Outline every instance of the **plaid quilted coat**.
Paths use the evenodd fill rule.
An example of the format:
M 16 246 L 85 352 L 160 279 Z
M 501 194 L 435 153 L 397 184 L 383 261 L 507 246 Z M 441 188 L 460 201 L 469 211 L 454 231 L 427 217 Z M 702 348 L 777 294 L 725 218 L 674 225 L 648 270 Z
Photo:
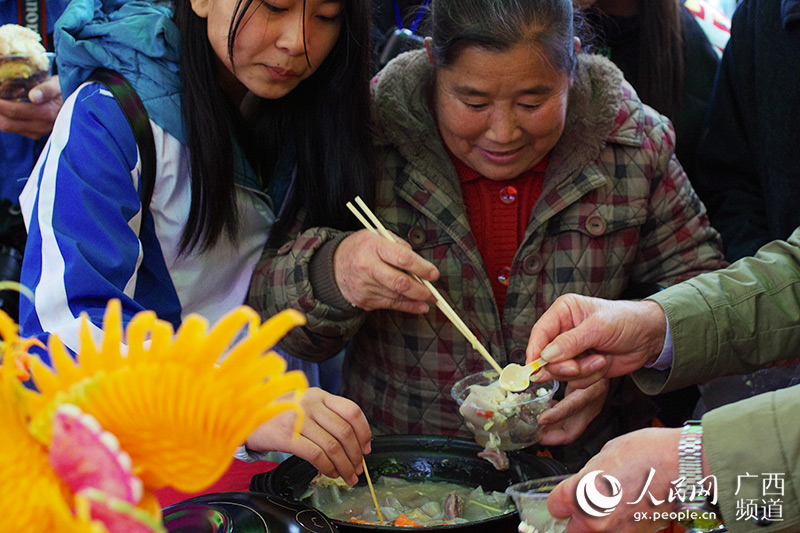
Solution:
M 570 292 L 615 299 L 634 283 L 667 286 L 725 265 L 718 233 L 710 227 L 705 212 L 673 153 L 675 140 L 672 126 L 665 117 L 643 105 L 617 68 L 603 57 L 582 55 L 570 97 L 565 131 L 552 152 L 541 197 L 535 206 L 524 239 L 511 266 L 504 316 L 499 315 L 489 280 L 468 222 L 457 175 L 439 137 L 427 104 L 428 61 L 424 51 L 400 55 L 372 84 L 382 138 L 378 141 L 383 170 L 378 182 L 376 214 L 391 231 L 406 238 L 419 254 L 436 265 L 442 275 L 435 285 L 500 364 L 522 362 L 531 326 L 558 296 Z M 342 393 L 361 405 L 376 433 L 468 435 L 449 392 L 454 381 L 489 366 L 435 306 L 426 315 L 339 308 L 320 301 L 309 278 L 309 264 L 315 251 L 339 234 L 330 228 L 314 228 L 266 251 L 252 281 L 250 304 L 267 317 L 290 305 L 308 315 L 308 325 L 285 336 L 282 347 L 296 356 L 321 361 L 346 347 Z M 614 423 L 600 415 L 595 432 L 605 433 L 600 440 L 585 433 L 588 455 L 614 434 Z M 614 388 L 607 404 L 619 405 L 622 391 Z

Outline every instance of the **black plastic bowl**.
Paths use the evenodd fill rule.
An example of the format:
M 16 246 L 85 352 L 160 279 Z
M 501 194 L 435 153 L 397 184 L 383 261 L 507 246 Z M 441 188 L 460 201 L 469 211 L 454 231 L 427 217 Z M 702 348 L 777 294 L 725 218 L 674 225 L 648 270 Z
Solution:
M 504 471 L 498 471 L 487 461 L 476 455 L 483 449 L 473 441 L 455 437 L 412 435 L 374 437 L 372 444 L 372 453 L 365 457 L 369 473 L 373 480 L 381 476 L 389 476 L 412 480 L 448 481 L 470 486 L 482 486 L 484 490 L 503 492 L 509 485 L 522 481 L 568 473 L 565 467 L 554 459 L 537 456 L 524 450 L 509 452 L 510 468 Z M 255 475 L 251 481 L 250 490 L 279 496 L 288 500 L 299 501 L 318 471 L 309 463 L 293 455 L 270 472 Z M 519 523 L 518 513 L 513 511 L 499 517 L 462 524 L 414 528 L 414 531 L 445 531 L 456 530 L 460 533 L 504 533 L 516 533 Z M 356 524 L 328 518 L 341 532 L 362 533 L 366 531 L 398 531 L 400 528 Z M 366 480 L 362 474 L 359 484 L 366 484 Z

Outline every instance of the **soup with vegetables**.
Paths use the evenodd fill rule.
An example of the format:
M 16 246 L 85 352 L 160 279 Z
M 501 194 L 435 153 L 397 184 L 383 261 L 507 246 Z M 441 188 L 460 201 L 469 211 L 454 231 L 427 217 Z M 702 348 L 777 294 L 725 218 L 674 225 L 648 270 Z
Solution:
M 496 517 L 515 511 L 515 506 L 506 493 L 493 491 L 486 492 L 480 487 L 469 487 L 445 481 L 412 481 L 383 475 L 373 482 L 374 489 L 385 525 L 408 526 L 433 526 L 468 523 Z M 373 500 L 368 485 L 350 487 L 344 483 L 318 476 L 311 484 L 303 500 L 319 510 L 329 518 L 346 522 L 380 524 Z

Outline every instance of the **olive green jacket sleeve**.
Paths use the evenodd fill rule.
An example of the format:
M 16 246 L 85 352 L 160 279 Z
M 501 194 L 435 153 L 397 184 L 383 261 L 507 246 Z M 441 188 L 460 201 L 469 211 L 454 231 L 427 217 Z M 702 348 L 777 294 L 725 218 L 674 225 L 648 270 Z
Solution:
M 664 309 L 669 321 L 673 344 L 673 365 L 670 371 L 640 370 L 633 378 L 644 391 L 653 394 L 679 388 L 725 374 L 748 373 L 778 360 L 795 358 L 800 352 L 800 227 L 786 242 L 777 241 L 763 247 L 756 256 L 743 259 L 725 270 L 704 274 L 651 296 Z M 759 532 L 800 531 L 800 389 L 800 385 L 764 394 L 711 411 L 703 417 L 703 446 L 712 474 L 716 476 L 722 517 L 730 532 Z M 771 475 L 784 481 L 781 491 L 774 485 L 765 490 L 763 483 Z M 773 519 L 764 525 L 756 524 L 765 514 Z
M 670 325 L 673 347 L 673 365 L 669 374 L 643 370 L 636 374 L 641 386 L 651 393 L 672 390 L 722 375 L 750 373 L 772 362 L 800 357 L 800 228 L 786 241 L 776 241 L 763 247 L 756 256 L 745 258 L 725 269 L 703 274 L 651 296 L 664 309 Z

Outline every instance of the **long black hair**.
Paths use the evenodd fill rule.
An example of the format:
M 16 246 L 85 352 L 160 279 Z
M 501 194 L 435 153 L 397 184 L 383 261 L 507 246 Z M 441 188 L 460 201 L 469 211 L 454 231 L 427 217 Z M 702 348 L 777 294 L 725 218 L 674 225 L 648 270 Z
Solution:
M 680 98 L 683 92 L 684 76 L 684 62 L 681 13 L 681 1 L 640 1 L 642 21 L 639 43 L 639 78 L 636 85 L 637 91 L 642 99 L 656 109 L 677 121 L 680 110 Z
M 272 230 L 273 234 L 283 231 L 304 210 L 304 227 L 324 225 L 345 229 L 356 229 L 357 223 L 344 205 L 358 194 L 370 202 L 374 196 L 374 167 L 372 151 L 372 125 L 369 89 L 370 53 L 369 0 L 343 0 L 343 22 L 339 37 L 332 50 L 315 73 L 281 99 L 261 99 L 256 115 L 244 122 L 235 107 L 225 96 L 217 81 L 215 53 L 208 40 L 206 19 L 193 13 L 190 0 L 175 0 L 174 20 L 181 33 L 181 64 L 182 106 L 190 153 L 192 198 L 189 216 L 181 242 L 182 252 L 199 245 L 202 250 L 212 247 L 223 233 L 235 240 L 238 232 L 232 137 L 236 137 L 250 163 L 261 175 L 263 188 L 267 188 L 281 154 L 293 149 L 296 154 L 296 175 L 278 221 Z M 255 0 L 238 0 L 232 19 L 228 54 L 232 56 L 232 45 L 244 13 Z
M 630 17 L 615 17 L 609 15 L 596 3 L 586 9 L 587 17 L 590 23 L 598 27 L 595 39 L 597 46 L 624 47 L 632 46 L 638 56 L 629 57 L 624 53 L 622 58 L 610 57 L 618 64 L 634 87 L 642 100 L 663 114 L 668 115 L 675 124 L 679 121 L 681 99 L 685 82 L 684 69 L 683 9 L 681 0 L 640 0 L 635 3 L 636 13 Z M 626 45 L 630 30 L 623 29 L 621 37 L 618 19 L 638 20 L 637 41 L 632 45 Z M 604 35 L 603 31 L 607 26 L 612 35 Z

